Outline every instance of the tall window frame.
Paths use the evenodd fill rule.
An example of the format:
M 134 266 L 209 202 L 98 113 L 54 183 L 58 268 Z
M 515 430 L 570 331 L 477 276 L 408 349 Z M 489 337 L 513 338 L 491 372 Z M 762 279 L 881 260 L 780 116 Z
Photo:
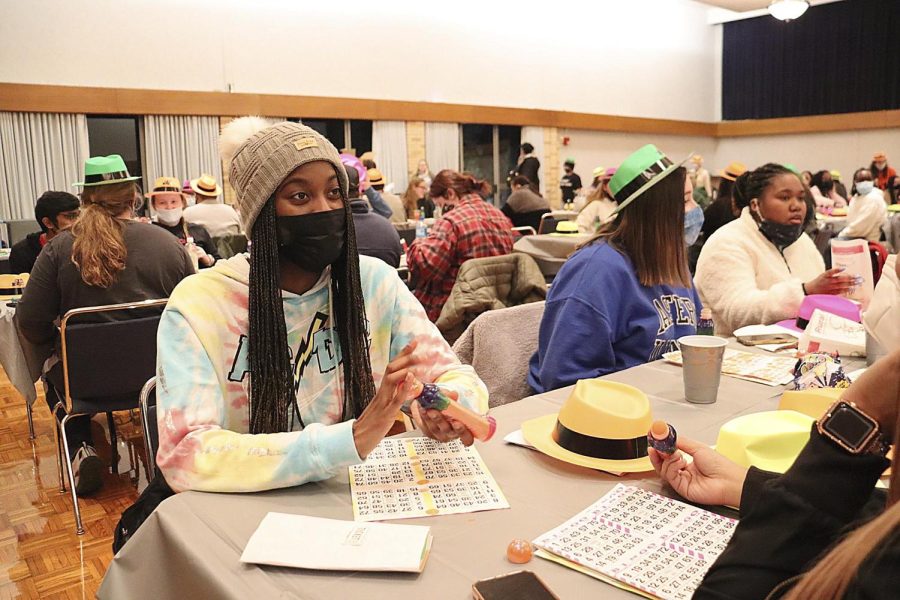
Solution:
M 521 126 L 476 124 L 460 124 L 459 147 L 459 162 L 462 171 L 471 171 L 474 175 L 487 180 L 492 184 L 492 195 L 487 199 L 497 206 L 504 204 L 510 192 L 507 182 L 507 177 L 512 169 L 516 166 L 515 161 L 521 141 Z M 467 137 L 469 148 L 475 143 L 483 146 L 487 137 L 484 127 L 489 127 L 490 143 L 491 147 L 490 158 L 490 173 L 483 168 L 479 168 L 476 161 L 472 159 L 471 153 L 467 154 Z M 481 160 L 482 165 L 487 162 Z M 475 141 L 480 138 L 480 142 Z

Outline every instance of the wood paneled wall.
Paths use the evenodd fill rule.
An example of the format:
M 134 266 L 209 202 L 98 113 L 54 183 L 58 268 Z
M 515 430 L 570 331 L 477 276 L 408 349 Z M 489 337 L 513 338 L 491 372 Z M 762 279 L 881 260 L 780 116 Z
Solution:
M 250 114 L 272 116 L 333 118 L 525 125 L 618 132 L 717 137 L 731 137 L 844 131 L 900 127 L 900 110 L 894 110 L 763 120 L 704 122 L 643 118 L 549 110 L 422 102 L 260 94 L 85 87 L 0 83 L 0 110 L 10 111 L 102 114 L 157 114 L 234 116 Z

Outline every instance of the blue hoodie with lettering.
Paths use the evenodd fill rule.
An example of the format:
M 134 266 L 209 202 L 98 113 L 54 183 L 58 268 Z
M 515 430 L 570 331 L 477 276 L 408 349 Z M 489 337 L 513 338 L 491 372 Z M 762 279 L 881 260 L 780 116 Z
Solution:
M 562 266 L 549 291 L 539 333 L 539 347 L 530 360 L 528 379 L 530 386 L 539 393 L 573 384 L 580 379 L 594 378 L 658 359 L 665 353 L 677 349 L 676 340 L 681 336 L 695 334 L 701 303 L 694 287 L 686 288 L 667 285 L 642 286 L 629 257 L 603 242 L 597 242 L 578 251 Z

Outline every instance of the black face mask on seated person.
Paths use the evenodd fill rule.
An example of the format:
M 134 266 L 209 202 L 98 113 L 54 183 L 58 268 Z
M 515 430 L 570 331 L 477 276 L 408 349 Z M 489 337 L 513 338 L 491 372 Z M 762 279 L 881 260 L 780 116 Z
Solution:
M 763 236 L 767 239 L 781 251 L 788 247 L 797 241 L 803 233 L 803 224 L 796 225 L 776 223 L 772 221 L 760 220 L 758 227 Z
M 281 255 L 306 271 L 313 273 L 320 273 L 340 257 L 345 243 L 346 213 L 344 208 L 299 215 L 277 217 L 278 244 Z

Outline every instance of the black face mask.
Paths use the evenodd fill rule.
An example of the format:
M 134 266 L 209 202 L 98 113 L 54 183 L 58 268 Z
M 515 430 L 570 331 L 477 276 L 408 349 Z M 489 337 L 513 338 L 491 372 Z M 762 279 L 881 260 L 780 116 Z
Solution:
M 758 226 L 760 231 L 763 235 L 767 239 L 781 251 L 793 244 L 799 239 L 803 232 L 803 224 L 796 225 L 782 224 L 770 221 L 761 221 Z
M 320 273 L 340 257 L 345 243 L 345 227 L 346 212 L 344 208 L 334 210 L 293 216 L 277 216 L 278 244 L 281 255 L 308 272 Z

